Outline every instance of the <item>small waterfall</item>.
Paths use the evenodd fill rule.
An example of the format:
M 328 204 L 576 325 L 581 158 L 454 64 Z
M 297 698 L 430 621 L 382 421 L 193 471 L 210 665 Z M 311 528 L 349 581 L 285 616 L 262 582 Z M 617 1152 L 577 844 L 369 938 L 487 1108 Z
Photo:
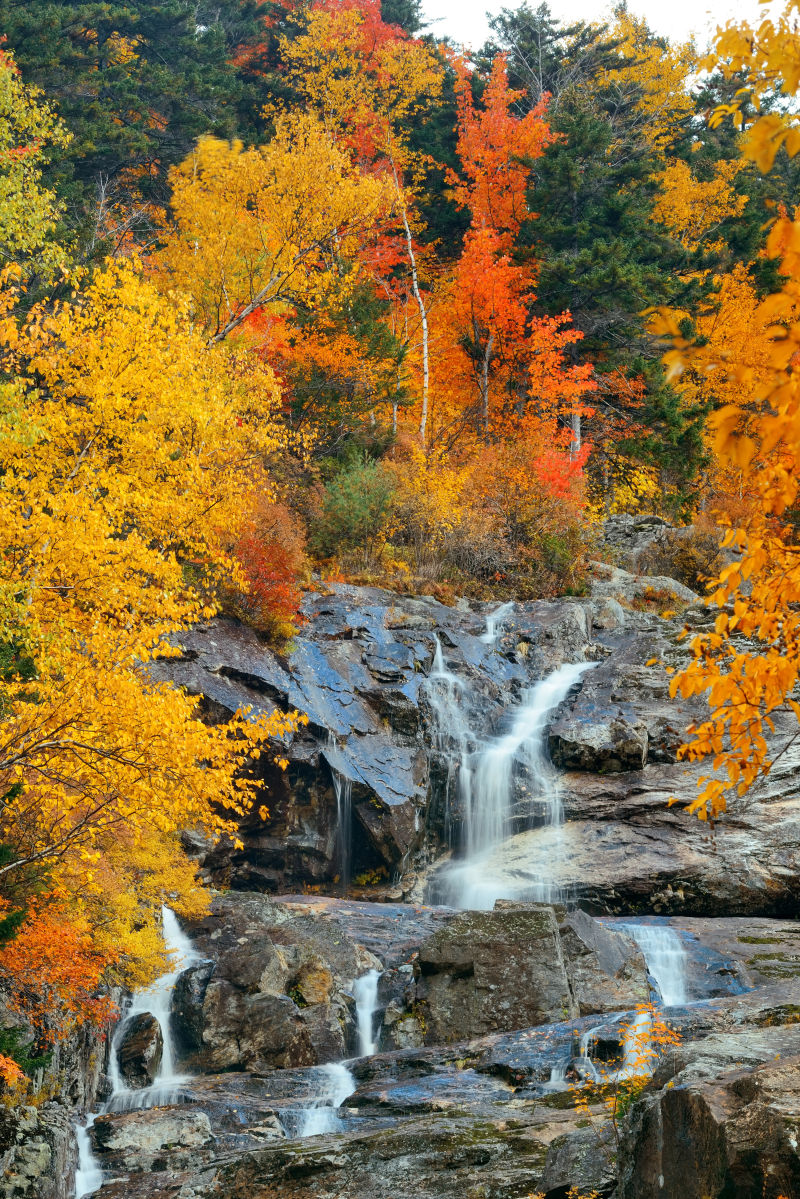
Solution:
M 157 979 L 147 988 L 134 994 L 131 1004 L 117 1028 L 111 1044 L 109 1056 L 109 1080 L 113 1090 L 103 1109 L 103 1113 L 137 1110 L 175 1102 L 181 1087 L 190 1076 L 176 1073 L 174 1043 L 170 1025 L 170 1010 L 173 991 L 178 977 L 200 958 L 181 929 L 173 911 L 164 905 L 162 909 L 162 931 L 171 969 Z M 155 1017 L 160 1027 L 163 1045 L 161 1063 L 156 1077 L 151 1086 L 138 1089 L 129 1088 L 119 1070 L 118 1049 L 129 1018 L 148 1012 Z M 92 1151 L 89 1130 L 99 1113 L 91 1113 L 84 1125 L 76 1128 L 78 1151 L 78 1167 L 75 1180 L 75 1199 L 90 1195 L 102 1185 L 102 1170 Z
M 356 1005 L 358 1045 L 360 1057 L 370 1056 L 377 1052 L 378 1045 L 374 1037 L 374 1021 L 378 1000 L 379 971 L 372 969 L 355 981 L 353 987 Z
M 468 785 L 470 751 L 476 742 L 468 720 L 469 688 L 466 682 L 447 670 L 440 641 L 436 636 L 434 658 L 427 683 L 426 692 L 433 716 L 432 727 L 434 747 L 447 762 L 447 778 L 445 788 L 445 808 L 444 819 L 446 840 L 452 841 L 451 815 L 454 796 Z
M 651 1013 L 646 1012 L 638 1012 L 626 1031 L 623 1044 L 623 1053 L 621 1066 L 614 1076 L 617 1081 L 640 1077 L 652 1073 L 652 1068 L 648 1063 L 646 1056 L 646 1051 L 649 1046 L 652 1020 Z
M 75 1177 L 75 1199 L 80 1199 L 93 1193 L 101 1187 L 103 1180 L 103 1172 L 93 1153 L 89 1133 L 97 1113 L 93 1113 L 87 1119 L 86 1123 L 76 1127 L 76 1136 L 78 1152 L 78 1162 Z
M 480 753 L 471 774 L 466 810 L 466 841 L 467 857 L 475 857 L 497 846 L 507 836 L 513 796 L 513 771 L 515 762 L 522 757 L 538 795 L 546 801 L 549 811 L 548 823 L 558 826 L 561 822 L 561 809 L 555 773 L 546 755 L 543 735 L 548 716 L 585 672 L 589 664 L 564 665 L 525 693 L 510 731 Z
M 464 815 L 464 858 L 444 870 L 438 882 L 437 901 L 463 908 L 491 908 L 497 898 L 508 895 L 508 889 L 492 878 L 485 863 L 490 853 L 509 835 L 514 795 L 514 773 L 517 762 L 524 763 L 537 799 L 545 803 L 548 824 L 559 829 L 563 820 L 556 773 L 546 753 L 545 732 L 549 716 L 593 663 L 566 664 L 528 690 L 516 712 L 510 731 L 472 754 L 468 749 L 474 739 L 466 720 L 458 680 L 445 670 L 439 645 L 430 678 L 435 684 L 436 701 L 431 700 L 439 726 L 451 732 L 451 739 L 460 749 L 459 789 Z M 559 898 L 549 880 L 543 879 L 534 887 L 526 887 L 526 896 L 546 902 Z
M 625 923 L 617 926 L 637 942 L 642 951 L 649 972 L 657 985 L 663 1005 L 668 1007 L 684 1005 L 687 1001 L 687 981 L 686 972 L 687 954 L 680 936 L 670 927 L 658 924 L 634 923 Z
M 602 1085 L 610 1082 L 634 1078 L 650 1072 L 646 1057 L 650 1037 L 649 1032 L 652 1021 L 651 1012 L 645 1011 L 632 1014 L 631 1021 L 624 1030 L 620 1029 L 622 1044 L 621 1063 L 616 1069 L 596 1065 L 592 1055 L 593 1047 L 600 1033 L 610 1039 L 614 1026 L 618 1027 L 627 1018 L 625 1013 L 588 1029 L 581 1035 L 579 1053 L 573 1063 L 584 1082 Z
M 592 1045 L 597 1036 L 607 1025 L 602 1024 L 591 1027 L 581 1035 L 579 1054 L 575 1064 L 582 1078 L 586 1081 L 597 1083 L 601 1081 L 602 1077 L 595 1065 L 591 1055 Z
M 297 1137 L 308 1137 L 321 1135 L 337 1131 L 340 1125 L 340 1119 L 337 1110 L 341 1105 L 356 1089 L 356 1082 L 344 1063 L 329 1063 L 319 1068 L 322 1078 L 321 1094 L 315 1099 L 312 1105 L 303 1112 L 297 1133 Z
M 514 610 L 514 606 L 513 602 L 506 602 L 501 605 L 491 613 L 487 613 L 486 618 L 486 630 L 480 639 L 484 643 L 490 645 L 494 645 L 498 638 L 503 625 Z
M 339 869 L 339 881 L 343 894 L 347 894 L 350 885 L 352 838 L 352 781 L 345 771 L 340 750 L 331 733 L 329 736 L 326 757 L 330 768 L 337 809 L 336 852 Z
M 181 1088 L 190 1076 L 176 1072 L 174 1043 L 170 1025 L 170 1010 L 173 991 L 178 977 L 200 958 L 181 929 L 173 912 L 164 905 L 162 909 L 163 936 L 172 968 L 153 982 L 150 987 L 135 993 L 125 1019 L 119 1026 L 112 1045 L 110 1075 L 113 1088 L 107 1110 L 115 1112 L 142 1109 L 175 1102 Z M 150 1086 L 136 1089 L 130 1088 L 120 1074 L 117 1055 L 117 1049 L 124 1033 L 125 1026 L 130 1018 L 147 1012 L 155 1017 L 160 1027 L 163 1045 L 161 1063 L 156 1077 Z

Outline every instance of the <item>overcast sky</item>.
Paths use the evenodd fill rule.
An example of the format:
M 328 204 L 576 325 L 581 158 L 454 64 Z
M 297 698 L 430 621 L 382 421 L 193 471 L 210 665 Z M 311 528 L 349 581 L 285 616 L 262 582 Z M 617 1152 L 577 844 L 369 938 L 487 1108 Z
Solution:
M 756 0 L 629 0 L 628 7 L 633 13 L 645 16 L 651 28 L 658 33 L 681 40 L 693 33 L 697 35 L 698 45 L 704 45 L 708 40 L 709 31 L 733 18 L 758 18 L 763 10 Z M 431 31 L 452 37 L 457 44 L 480 46 L 488 35 L 488 26 L 485 16 L 486 10 L 497 12 L 504 7 L 511 9 L 518 7 L 516 0 L 423 0 L 423 9 L 430 24 Z M 563 19 L 601 20 L 614 6 L 603 0 L 549 0 L 553 14 Z M 529 0 L 532 8 L 537 7 L 539 0 Z

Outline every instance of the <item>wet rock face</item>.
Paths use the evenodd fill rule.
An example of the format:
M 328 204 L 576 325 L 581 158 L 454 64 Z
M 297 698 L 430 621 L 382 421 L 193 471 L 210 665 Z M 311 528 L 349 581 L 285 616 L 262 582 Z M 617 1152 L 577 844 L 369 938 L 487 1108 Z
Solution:
M 209 960 L 195 964 L 181 974 L 177 979 L 172 998 L 170 1015 L 171 1029 L 179 1054 L 186 1059 L 202 1049 L 203 1015 L 203 1003 L 209 982 L 215 971 L 215 963 Z
M 307 623 L 286 659 L 272 654 L 251 631 L 224 619 L 183 634 L 184 657 L 157 664 L 156 671 L 202 697 L 209 718 L 250 703 L 256 710 L 297 707 L 311 719 L 284 750 L 290 765 L 285 773 L 263 764 L 269 820 L 244 820 L 241 850 L 196 846 L 205 876 L 220 886 L 274 894 L 308 885 L 342 890 L 344 877 L 382 888 L 384 897 L 435 901 L 447 892 L 428 885 L 431 857 L 463 843 L 463 792 L 459 786 L 460 752 L 477 750 L 505 731 L 526 690 L 564 662 L 596 662 L 553 715 L 547 737 L 552 759 L 562 772 L 561 792 L 567 824 L 557 846 L 546 824 L 548 808 L 520 760 L 513 767 L 509 841 L 499 847 L 491 874 L 507 872 L 511 897 L 534 898 L 523 884 L 545 878 L 596 912 L 791 915 L 800 899 L 800 801 L 795 776 L 800 749 L 778 759 L 770 778 L 745 801 L 734 801 L 713 846 L 707 829 L 681 810 L 694 796 L 703 765 L 676 761 L 685 730 L 702 709 L 670 696 L 666 666 L 680 668 L 688 653 L 680 630 L 708 627 L 709 614 L 692 591 L 673 580 L 634 575 L 615 567 L 597 565 L 591 597 L 514 605 L 492 644 L 484 638 L 488 605 L 446 607 L 432 599 L 346 586 L 305 598 Z M 458 708 L 467 728 L 466 739 L 439 704 L 432 672 L 438 641 L 445 670 L 458 680 Z M 340 830 L 336 788 L 349 788 L 353 806 L 349 825 Z M 788 737 L 789 727 L 777 731 L 778 748 Z
M 417 1001 L 427 1044 L 462 1040 L 494 1030 L 518 1028 L 568 1018 L 573 1012 L 558 927 L 552 909 L 461 913 L 420 948 Z
M 148 1013 L 139 1013 L 126 1022 L 122 1032 L 117 1051 L 120 1072 L 128 1087 L 138 1089 L 152 1085 L 156 1079 L 162 1058 L 163 1040 L 160 1024 L 156 1018 Z
M 205 855 L 205 872 L 216 883 L 241 889 L 276 892 L 303 883 L 332 885 L 347 872 L 353 878 L 388 878 L 429 836 L 458 836 L 459 811 L 446 818 L 448 765 L 443 759 L 450 731 L 437 728 L 429 681 L 438 641 L 448 669 L 464 681 L 475 727 L 488 734 L 515 696 L 559 662 L 585 659 L 591 640 L 591 604 L 575 601 L 521 605 L 516 612 L 513 638 L 496 644 L 485 641 L 487 605 L 448 608 L 429 597 L 402 597 L 375 589 L 336 586 L 328 596 L 307 596 L 304 606 L 307 620 L 289 657 L 279 659 L 249 630 L 228 619 L 197 627 L 182 635 L 183 657 L 155 664 L 153 673 L 201 696 L 208 718 L 222 718 L 246 704 L 258 711 L 295 708 L 309 715 L 309 723 L 281 751 L 290 761 L 285 774 L 263 763 L 269 818 L 243 822 L 244 851 L 225 848 Z M 346 840 L 349 861 L 343 860 L 336 791 L 343 784 L 352 796 L 352 819 Z
M 606 773 L 641 770 L 648 759 L 648 732 L 644 723 L 634 723 L 620 710 L 593 711 L 588 721 L 585 716 L 563 718 L 552 725 L 549 734 L 549 746 L 551 759 L 556 766 L 566 770 L 577 770 L 598 773 Z
M 117 1115 L 104 1115 L 97 1118 L 90 1133 L 95 1150 L 103 1155 L 104 1165 L 108 1168 L 142 1172 L 160 1168 L 167 1162 L 173 1168 L 189 1165 L 198 1151 L 212 1140 L 211 1124 L 206 1113 L 195 1109 L 167 1108 L 147 1110 Z
M 704 1066 L 701 1047 L 700 1060 L 678 1075 L 655 1096 L 640 1103 L 627 1132 L 620 1199 L 661 1199 L 666 1194 L 688 1199 L 783 1199 L 800 1194 L 800 1154 L 798 1150 L 798 1129 L 800 1125 L 800 1056 L 790 1056 L 750 1068 L 713 1068 L 713 1061 Z M 771 1058 L 781 1058 L 782 1041 L 788 1039 L 779 1028 L 773 1038 Z M 730 1051 L 742 1053 L 747 1045 L 730 1039 Z

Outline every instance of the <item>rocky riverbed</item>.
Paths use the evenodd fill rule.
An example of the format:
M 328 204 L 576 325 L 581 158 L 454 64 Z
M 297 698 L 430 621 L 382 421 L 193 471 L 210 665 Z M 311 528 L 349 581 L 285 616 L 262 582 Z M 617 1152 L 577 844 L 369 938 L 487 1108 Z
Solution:
M 344 586 L 306 597 L 306 622 L 291 654 L 280 657 L 235 622 L 215 621 L 181 637 L 182 655 L 158 666 L 164 676 L 200 696 L 208 720 L 243 706 L 301 708 L 310 723 L 282 747 L 289 769 L 262 768 L 269 818 L 244 821 L 241 850 L 186 837 L 216 895 L 210 916 L 179 932 L 192 946 L 150 1007 L 139 997 L 110 1045 L 68 1049 L 51 1105 L 6 1119 L 1 1147 L 1 1199 L 70 1199 L 75 1193 L 73 1120 L 93 1111 L 82 1145 L 79 1193 L 154 1199 L 267 1199 L 272 1196 L 454 1196 L 485 1199 L 541 1194 L 560 1199 L 573 1187 L 618 1199 L 788 1199 L 800 1194 L 800 925 L 795 923 L 800 889 L 800 758 L 787 751 L 765 784 L 741 801 L 713 832 L 684 813 L 701 769 L 676 761 L 683 730 L 698 710 L 669 699 L 666 668 L 686 660 L 684 629 L 706 628 L 711 616 L 691 590 L 674 581 L 598 564 L 590 596 L 493 608 Z M 600 1099 L 575 1103 L 582 1084 L 626 1079 L 637 1007 L 653 998 L 678 1037 L 623 1120 L 613 1125 Z M 636 570 L 659 526 L 621 522 L 619 559 Z

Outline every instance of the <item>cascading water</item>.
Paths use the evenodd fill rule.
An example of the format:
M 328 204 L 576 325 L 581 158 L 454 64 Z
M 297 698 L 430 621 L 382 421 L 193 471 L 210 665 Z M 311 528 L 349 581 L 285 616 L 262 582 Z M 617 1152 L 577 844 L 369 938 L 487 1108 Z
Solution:
M 616 926 L 637 942 L 642 951 L 648 971 L 656 983 L 664 1007 L 683 1005 L 687 1003 L 687 983 L 686 972 L 687 954 L 680 936 L 670 927 L 663 925 L 630 922 Z
M 151 986 L 135 994 L 124 1021 L 119 1025 L 114 1040 L 110 1057 L 110 1079 L 114 1088 L 106 1110 L 116 1112 L 147 1108 L 174 1102 L 189 1076 L 176 1072 L 174 1043 L 170 1025 L 170 1011 L 172 996 L 178 976 L 200 959 L 189 940 L 183 933 L 173 912 L 165 906 L 162 910 L 163 934 L 172 969 L 155 980 Z M 127 1022 L 133 1017 L 147 1012 L 155 1017 L 160 1027 L 163 1047 L 161 1061 L 156 1077 L 149 1087 L 134 1089 L 127 1086 L 119 1071 L 117 1050 Z
M 359 1057 L 370 1056 L 377 1052 L 378 1047 L 373 1033 L 378 1000 L 378 985 L 381 972 L 372 969 L 355 981 L 353 987 L 356 1005 L 357 1028 Z
M 75 1199 L 82 1199 L 99 1189 L 103 1181 L 102 1169 L 93 1154 L 89 1135 L 89 1131 L 96 1117 L 96 1113 L 89 1116 L 85 1124 L 76 1128 L 76 1136 L 78 1152 L 78 1162 L 75 1177 Z
M 188 1081 L 189 1076 L 176 1073 L 174 1043 L 170 1026 L 170 1011 L 173 991 L 178 977 L 200 958 L 181 929 L 174 913 L 167 906 L 162 906 L 162 928 L 165 945 L 172 969 L 158 978 L 147 988 L 134 994 L 131 1004 L 117 1029 L 111 1045 L 109 1059 L 109 1079 L 113 1091 L 102 1113 L 134 1110 L 168 1104 L 176 1100 L 181 1086 Z M 149 1012 L 158 1021 L 162 1038 L 162 1055 L 158 1073 L 151 1086 L 138 1089 L 129 1088 L 119 1069 L 118 1050 L 125 1027 L 130 1017 Z M 89 1131 L 99 1113 L 91 1113 L 84 1126 L 77 1128 L 78 1164 L 75 1181 L 75 1199 L 81 1199 L 97 1190 L 102 1185 L 102 1171 L 92 1152 Z
M 498 638 L 503 625 L 514 610 L 514 606 L 513 602 L 508 602 L 501 605 L 492 612 L 487 614 L 486 619 L 486 630 L 480 639 L 484 643 L 490 645 L 494 645 Z
M 356 1082 L 345 1062 L 332 1062 L 320 1067 L 314 1072 L 320 1081 L 318 1092 L 308 1107 L 301 1113 L 300 1120 L 289 1122 L 284 1114 L 284 1122 L 288 1125 L 291 1135 L 303 1138 L 316 1136 L 338 1131 L 341 1125 L 341 1118 L 337 1109 L 356 1090 Z M 374 1025 L 378 1002 L 378 986 L 381 975 L 378 970 L 372 969 L 353 982 L 353 992 L 356 1003 L 356 1019 L 359 1057 L 372 1056 L 378 1047 L 374 1034 Z M 291 1131 L 293 1123 L 296 1131 Z
M 439 637 L 435 641 L 435 653 L 425 692 L 433 715 L 432 728 L 434 748 L 447 764 L 447 777 L 445 783 L 445 804 L 444 821 L 447 840 L 451 839 L 451 813 L 457 789 L 462 791 L 469 776 L 469 755 L 476 742 L 469 723 L 469 708 L 470 694 L 468 684 L 447 669 Z
M 624 922 L 614 920 L 611 926 L 632 938 L 641 948 L 648 972 L 658 988 L 663 1007 L 681 1006 L 691 1002 L 687 980 L 687 954 L 681 936 L 667 925 L 638 922 Z M 648 1071 L 646 1060 L 653 1014 L 645 1010 L 636 1014 L 628 1023 L 623 1040 L 621 1065 L 614 1075 L 615 1079 L 628 1079 Z M 580 1050 L 584 1076 L 597 1082 L 600 1076 L 591 1059 L 591 1043 L 603 1025 L 589 1030 L 582 1037 Z
M 464 857 L 443 870 L 437 880 L 436 897 L 442 903 L 464 908 L 491 908 L 497 898 L 509 897 L 508 886 L 492 878 L 487 866 L 488 857 L 510 832 L 515 764 L 523 762 L 536 798 L 545 805 L 548 824 L 555 828 L 561 827 L 562 813 L 556 774 L 547 757 L 544 734 L 549 714 L 558 706 L 593 663 L 566 664 L 526 692 L 508 733 L 471 754 L 468 747 L 475 741 L 467 722 L 457 679 L 445 670 L 439 645 L 431 674 L 431 701 L 440 731 L 436 734 L 443 740 L 443 732 L 452 730 L 449 741 L 461 746 L 458 782 L 464 821 Z M 556 889 L 548 879 L 541 879 L 537 885 L 526 887 L 526 896 L 547 902 L 557 898 Z
M 615 1074 L 616 1080 L 624 1080 L 634 1078 L 651 1073 L 653 1069 L 648 1060 L 648 1052 L 652 1019 L 650 1012 L 646 1011 L 637 1013 L 626 1029 L 623 1045 L 622 1064 Z
M 345 772 L 341 752 L 331 734 L 328 741 L 326 756 L 330 768 L 337 809 L 336 853 L 339 869 L 339 882 L 344 894 L 349 891 L 352 837 L 352 781 Z
M 337 1131 L 340 1126 L 340 1119 L 337 1110 L 341 1105 L 356 1089 L 355 1079 L 344 1063 L 329 1063 L 319 1068 L 321 1083 L 320 1092 L 310 1107 L 303 1112 L 297 1133 L 298 1137 L 311 1137 Z

